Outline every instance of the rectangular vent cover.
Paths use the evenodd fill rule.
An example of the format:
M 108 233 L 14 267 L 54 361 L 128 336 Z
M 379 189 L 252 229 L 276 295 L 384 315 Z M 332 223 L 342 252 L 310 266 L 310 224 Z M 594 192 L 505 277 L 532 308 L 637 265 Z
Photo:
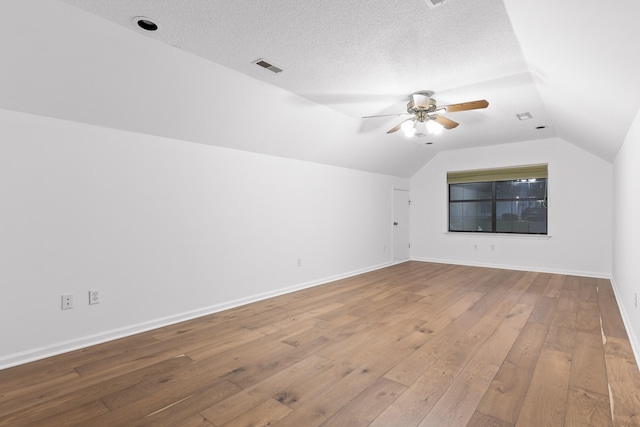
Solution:
M 275 73 L 279 73 L 283 71 L 283 70 L 271 64 L 263 59 L 259 59 L 255 61 L 253 61 L 253 63 L 271 71 Z
M 433 9 L 434 8 L 442 5 L 443 4 L 448 2 L 450 0 L 425 0 L 425 1 L 429 7 Z

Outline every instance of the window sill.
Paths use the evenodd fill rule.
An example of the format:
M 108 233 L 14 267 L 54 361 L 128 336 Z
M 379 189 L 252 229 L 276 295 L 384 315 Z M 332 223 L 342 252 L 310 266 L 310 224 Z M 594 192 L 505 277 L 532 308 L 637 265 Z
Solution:
M 552 235 L 529 234 L 503 233 L 494 233 L 472 232 L 446 232 L 443 234 L 450 236 L 460 236 L 471 237 L 469 236 L 484 238 L 501 238 L 524 239 L 530 239 L 547 240 L 552 238 Z

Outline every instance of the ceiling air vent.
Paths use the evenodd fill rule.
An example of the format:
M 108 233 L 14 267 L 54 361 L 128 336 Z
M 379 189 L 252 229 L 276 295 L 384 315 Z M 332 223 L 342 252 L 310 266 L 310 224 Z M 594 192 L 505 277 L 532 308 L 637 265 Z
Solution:
M 271 64 L 263 59 L 259 59 L 255 61 L 252 62 L 255 64 L 266 69 L 271 71 L 275 73 L 279 73 L 283 71 L 283 70 Z
M 432 8 L 432 9 L 442 5 L 443 4 L 448 2 L 450 0 L 425 0 L 425 1 L 430 8 Z

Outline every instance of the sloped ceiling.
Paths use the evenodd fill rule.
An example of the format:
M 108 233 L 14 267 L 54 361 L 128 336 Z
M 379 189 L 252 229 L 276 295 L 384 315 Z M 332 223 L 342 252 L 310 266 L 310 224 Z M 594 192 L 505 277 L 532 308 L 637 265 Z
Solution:
M 556 135 L 605 159 L 613 159 L 639 106 L 640 64 L 634 51 L 640 40 L 640 33 L 634 23 L 640 8 L 635 0 L 619 1 L 605 9 L 593 0 L 553 2 L 449 0 L 434 8 L 428 0 L 338 1 L 309 2 L 293 0 L 256 1 L 172 0 L 4 0 L 0 5 L 0 38 L 1 56 L 0 108 L 19 111 L 132 131 L 406 177 L 413 175 L 439 151 L 544 138 Z M 410 92 L 431 89 L 440 105 L 486 98 L 490 104 L 487 109 L 445 114 L 461 126 L 436 136 L 406 138 L 401 132 L 385 134 L 404 117 L 364 119 L 360 116 L 404 112 Z M 151 18 L 160 28 L 148 33 L 135 25 L 139 16 Z M 275 74 L 252 63 L 262 57 L 285 71 Z M 532 120 L 519 121 L 516 113 L 531 112 Z
M 592 0 L 565 0 L 561 1 L 541 0 L 534 2 L 511 0 L 504 1 L 531 75 L 557 136 L 609 161 L 613 160 L 640 106 L 640 56 L 637 51 L 640 44 L 640 2 L 633 0 L 625 0 L 609 3 Z

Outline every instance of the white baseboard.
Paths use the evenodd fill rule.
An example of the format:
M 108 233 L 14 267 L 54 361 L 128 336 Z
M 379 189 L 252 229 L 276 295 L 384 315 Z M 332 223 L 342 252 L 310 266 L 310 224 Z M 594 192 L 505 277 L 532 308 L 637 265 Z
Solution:
M 240 306 L 300 290 L 329 283 L 338 280 L 381 269 L 394 264 L 390 262 L 324 278 L 239 299 L 199 309 L 128 326 L 123 328 L 115 329 L 62 342 L 0 357 L 0 370 L 95 345 L 170 325 L 219 312 Z
M 615 296 L 629 340 L 636 360 L 636 365 L 640 371 L 640 343 L 638 340 L 638 334 L 635 332 L 640 332 L 634 330 L 633 325 L 628 315 L 628 313 L 622 301 L 618 287 L 613 277 L 611 281 Z
M 207 307 L 125 327 L 83 337 L 0 357 L 0 370 L 99 344 L 200 317 L 296 291 L 321 285 L 342 279 L 377 270 L 407 261 L 402 261 L 382 264 L 292 286 Z M 415 261 L 440 263 L 528 271 L 534 271 L 611 279 L 614 291 L 638 366 L 640 366 L 640 347 L 637 337 L 626 312 L 618 297 L 619 293 L 612 278 L 600 275 L 582 272 L 535 270 L 530 268 L 472 263 L 464 263 L 453 260 L 444 260 L 420 258 L 411 258 Z
M 500 264 L 474 262 L 457 260 L 437 259 L 417 257 L 412 257 L 411 260 L 425 262 L 439 263 L 444 264 L 463 265 L 467 266 L 491 268 L 524 271 L 569 275 L 576 276 L 609 279 L 611 278 L 610 274 L 599 272 L 577 271 L 572 270 L 552 269 L 540 268 L 529 266 L 506 265 Z

